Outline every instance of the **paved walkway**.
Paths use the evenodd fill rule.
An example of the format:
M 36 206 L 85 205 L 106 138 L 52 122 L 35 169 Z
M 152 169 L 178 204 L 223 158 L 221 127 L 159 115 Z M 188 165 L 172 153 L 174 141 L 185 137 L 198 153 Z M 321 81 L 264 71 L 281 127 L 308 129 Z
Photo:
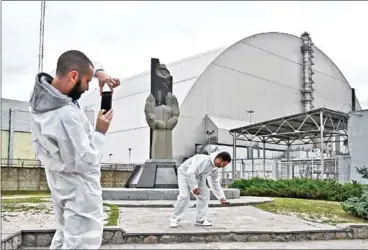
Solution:
M 336 227 L 328 225 L 310 222 L 287 216 L 269 213 L 250 206 L 240 206 L 236 207 L 220 207 L 209 208 L 208 218 L 213 222 L 213 227 L 202 227 L 194 226 L 195 218 L 195 208 L 188 208 L 187 213 L 182 220 L 180 228 L 169 228 L 169 221 L 173 208 L 121 208 L 120 213 L 120 226 L 128 233 L 153 233 L 192 232 L 218 232 L 231 231 L 236 232 L 243 231 L 295 231 L 312 230 L 335 229 Z

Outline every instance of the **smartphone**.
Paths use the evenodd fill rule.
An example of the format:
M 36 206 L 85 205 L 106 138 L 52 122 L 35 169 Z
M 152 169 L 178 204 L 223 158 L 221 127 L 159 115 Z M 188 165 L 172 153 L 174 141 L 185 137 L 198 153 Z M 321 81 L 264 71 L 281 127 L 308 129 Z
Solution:
M 111 109 L 112 107 L 112 92 L 110 91 L 104 91 L 103 93 L 102 91 L 101 106 L 101 110 L 104 109 L 105 111 L 105 113 Z

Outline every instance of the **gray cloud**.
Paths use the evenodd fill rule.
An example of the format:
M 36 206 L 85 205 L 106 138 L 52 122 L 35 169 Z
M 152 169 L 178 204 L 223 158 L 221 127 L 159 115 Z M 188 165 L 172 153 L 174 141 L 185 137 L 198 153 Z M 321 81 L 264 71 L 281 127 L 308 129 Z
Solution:
M 262 2 L 223 2 L 147 2 L 119 1 L 113 2 L 99 1 L 83 2 L 73 1 L 67 2 L 47 1 L 46 7 L 45 46 L 44 71 L 51 72 L 56 66 L 56 60 L 61 53 L 69 49 L 79 49 L 85 52 L 91 59 L 100 63 L 112 74 L 122 78 L 149 69 L 149 57 L 159 57 L 166 63 L 201 52 L 222 46 L 228 46 L 247 36 L 260 32 L 277 31 L 300 35 L 305 29 L 310 32 L 315 43 L 322 50 L 337 64 L 352 86 L 357 89 L 357 94 L 363 104 L 367 103 L 368 97 L 367 87 L 368 71 L 365 63 L 368 53 L 365 47 L 368 35 L 362 31 L 368 20 L 366 13 L 368 2 Z M 40 2 L 25 2 L 10 1 L 2 3 L 3 97 L 27 100 L 32 88 L 38 61 L 38 44 L 40 9 Z

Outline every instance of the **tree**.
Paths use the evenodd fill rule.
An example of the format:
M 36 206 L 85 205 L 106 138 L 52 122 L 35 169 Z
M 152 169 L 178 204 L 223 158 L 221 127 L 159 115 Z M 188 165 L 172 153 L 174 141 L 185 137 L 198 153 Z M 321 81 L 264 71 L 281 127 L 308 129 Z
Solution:
M 358 168 L 357 166 L 356 168 L 357 172 L 362 175 L 362 178 L 367 179 L 368 179 L 368 168 L 365 166 Z

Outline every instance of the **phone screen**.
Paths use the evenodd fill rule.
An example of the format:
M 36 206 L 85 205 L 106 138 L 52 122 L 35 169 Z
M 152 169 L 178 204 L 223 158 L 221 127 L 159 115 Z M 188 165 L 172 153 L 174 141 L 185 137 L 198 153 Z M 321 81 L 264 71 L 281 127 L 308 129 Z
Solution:
M 103 109 L 107 111 L 105 113 L 111 109 L 112 107 L 112 92 L 110 91 L 104 91 L 106 92 L 102 92 L 101 105 L 101 110 Z

